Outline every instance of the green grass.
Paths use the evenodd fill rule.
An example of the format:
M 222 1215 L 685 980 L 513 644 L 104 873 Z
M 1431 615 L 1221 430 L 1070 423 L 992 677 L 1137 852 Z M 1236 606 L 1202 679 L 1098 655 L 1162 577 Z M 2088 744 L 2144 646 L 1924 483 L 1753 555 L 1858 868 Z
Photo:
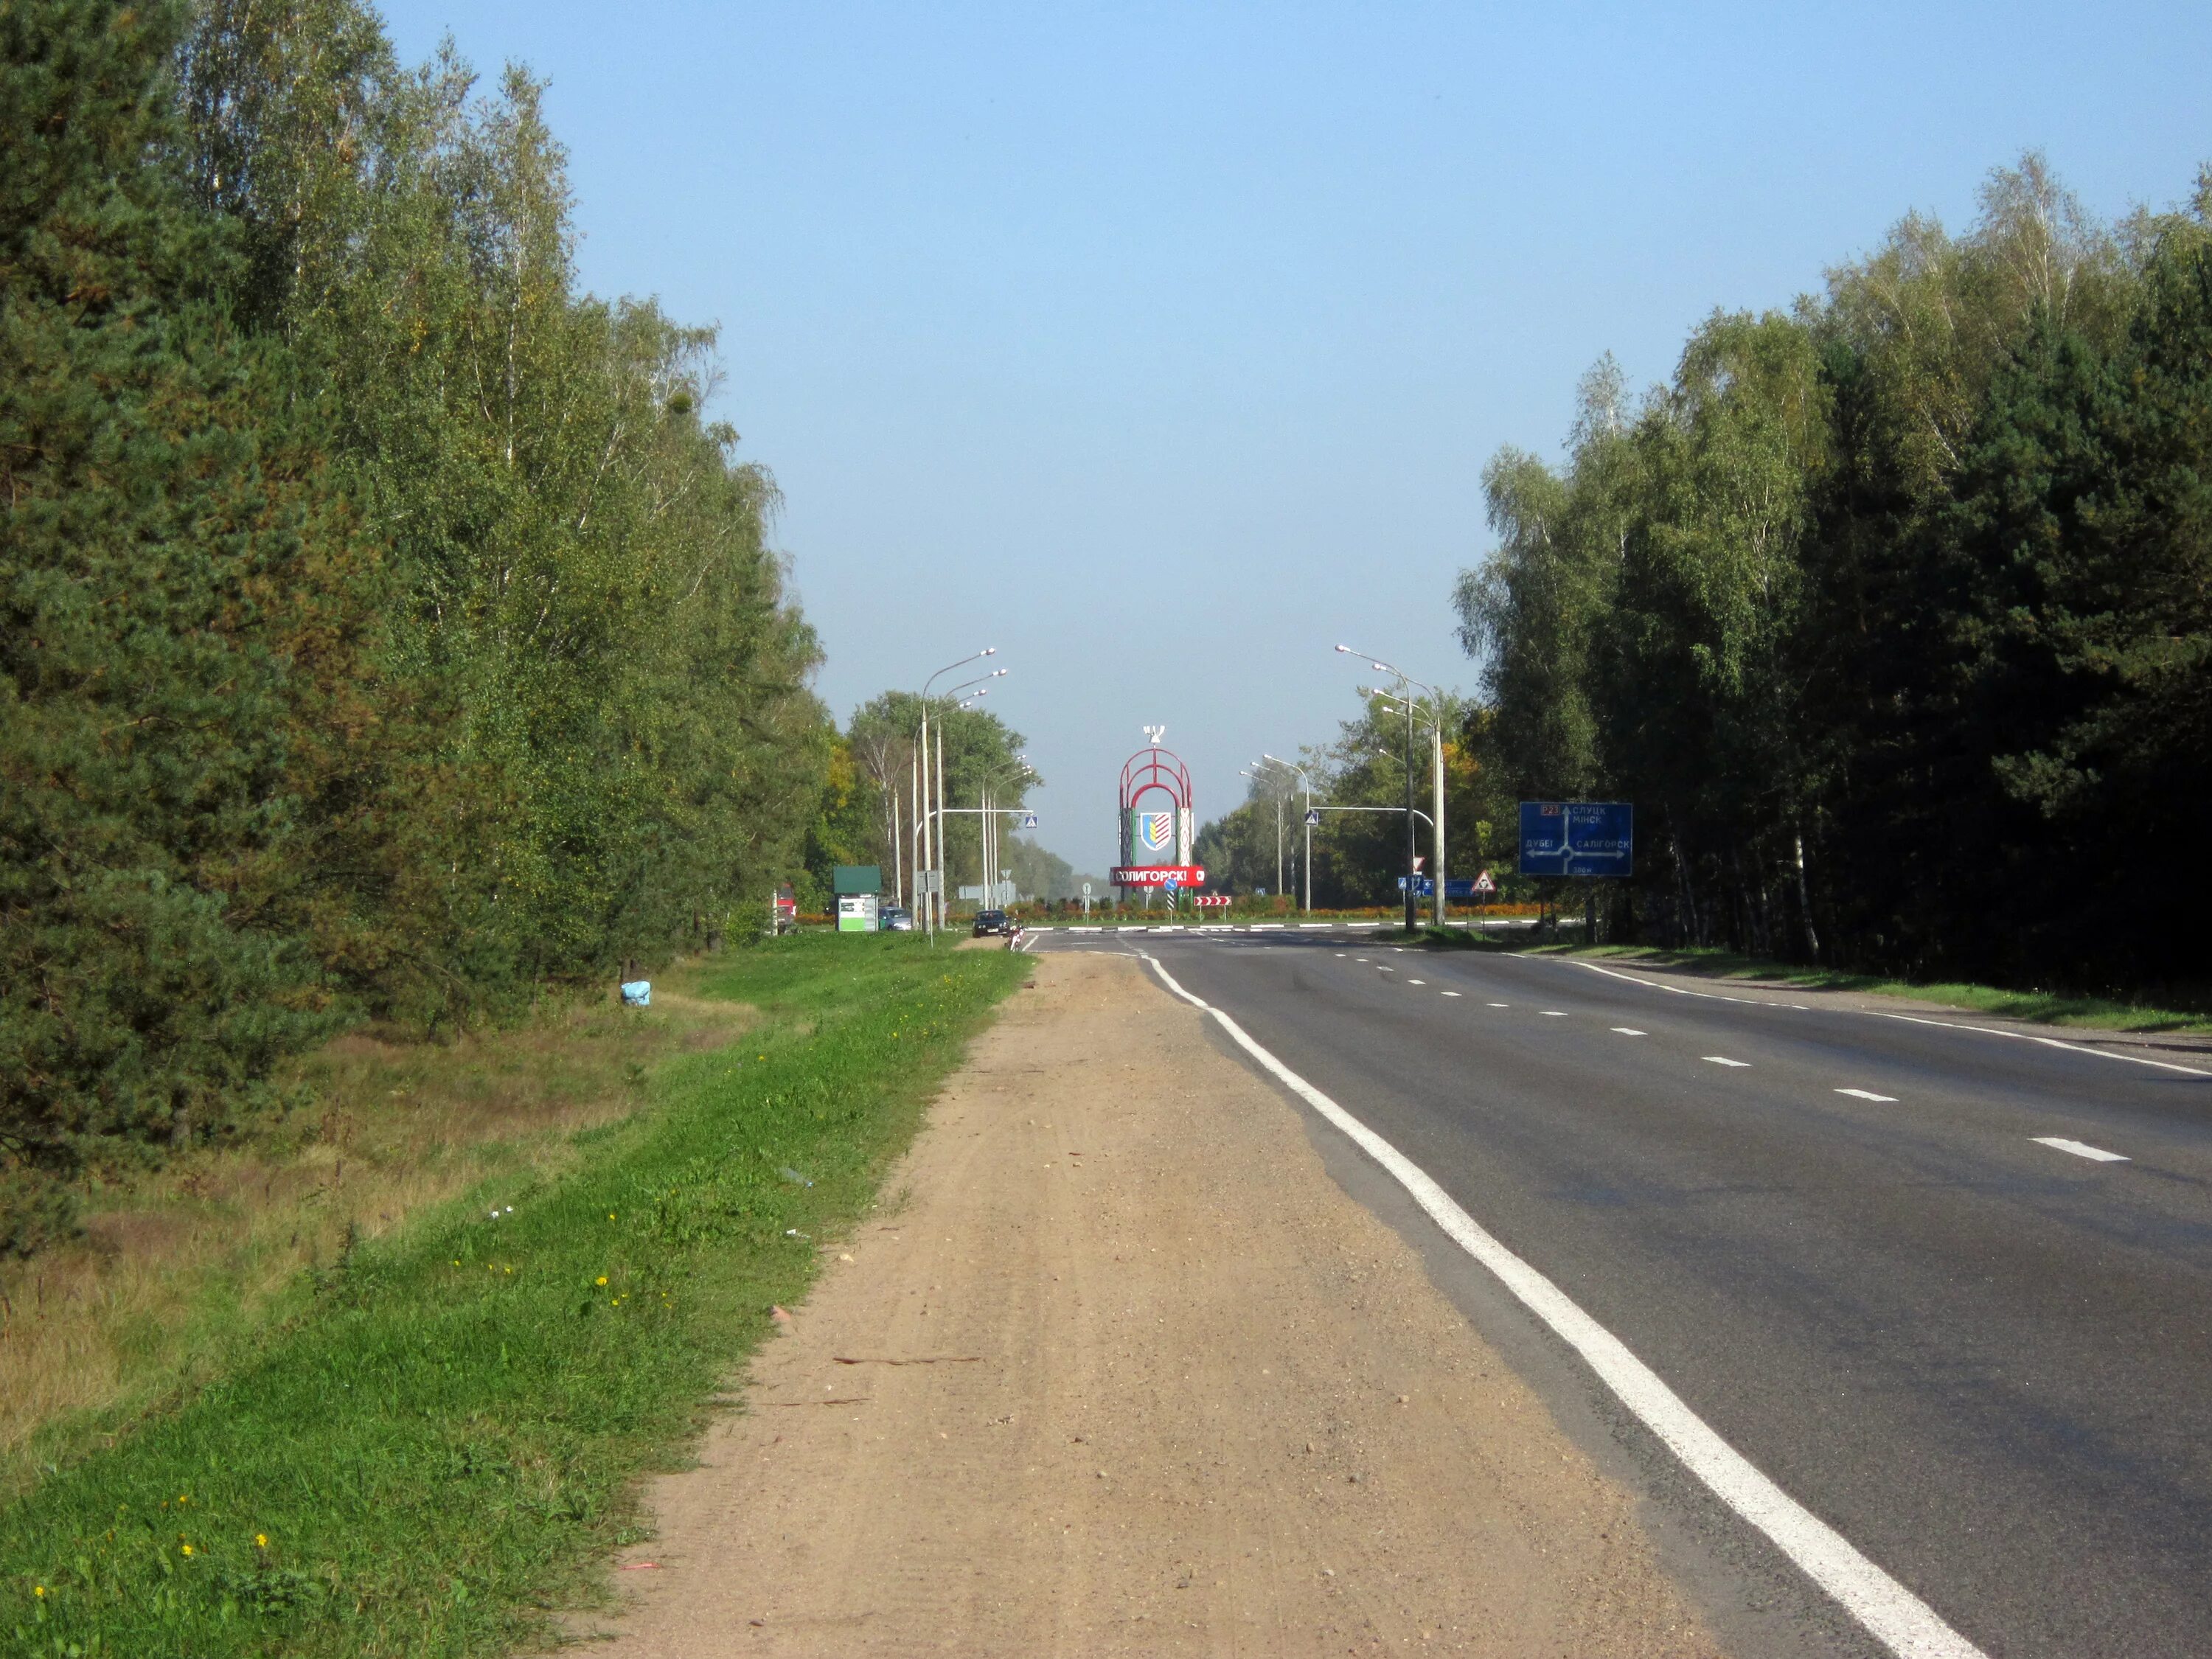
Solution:
M 577 1167 L 551 1183 L 488 1188 L 384 1241 L 356 1249 L 322 1278 L 312 1305 L 233 1371 L 0 1510 L 0 1647 L 24 1655 L 451 1655 L 493 1653 L 550 1636 L 554 1611 L 592 1599 L 597 1562 L 635 1532 L 634 1478 L 672 1465 L 702 1421 L 706 1401 L 769 1328 L 769 1304 L 797 1301 L 816 1271 L 817 1244 L 863 1212 L 966 1041 L 1030 964 L 1012 953 L 932 951 L 911 936 L 811 936 L 762 944 L 708 976 L 705 992 L 753 1003 L 768 1017 L 735 1047 L 665 1061 L 647 1081 L 648 1107 L 626 1121 L 584 1133 Z
M 2041 1024 L 2143 1032 L 2212 1031 L 2212 1013 L 2160 1007 L 2123 1000 L 2034 990 L 2015 990 L 1965 982 L 1923 982 L 1778 963 L 1717 949 L 1661 950 L 1633 945 L 1601 945 L 1593 948 L 1556 945 L 1521 948 L 1571 956 L 1622 959 L 1654 967 L 1719 979 L 1759 980 L 1815 989 L 1842 990 L 1939 1003 L 1954 1008 Z

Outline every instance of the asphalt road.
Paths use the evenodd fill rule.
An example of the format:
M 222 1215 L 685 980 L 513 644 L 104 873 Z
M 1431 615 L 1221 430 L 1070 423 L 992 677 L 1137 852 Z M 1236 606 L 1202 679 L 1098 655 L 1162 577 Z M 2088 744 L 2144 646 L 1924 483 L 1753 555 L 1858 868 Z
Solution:
M 1151 951 L 1183 983 L 1418 1164 L 1478 1221 L 1602 1322 L 1742 1454 L 1995 1659 L 2212 1655 L 2212 1079 L 2003 1037 L 1883 1018 L 1808 998 L 1805 1006 L 1668 993 L 1558 958 L 1394 948 L 1354 936 L 1057 934 L 1041 947 Z M 1858 1644 L 1808 1626 L 1808 1651 Z M 2071 1142 L 2125 1159 L 2102 1162 L 2038 1139 Z

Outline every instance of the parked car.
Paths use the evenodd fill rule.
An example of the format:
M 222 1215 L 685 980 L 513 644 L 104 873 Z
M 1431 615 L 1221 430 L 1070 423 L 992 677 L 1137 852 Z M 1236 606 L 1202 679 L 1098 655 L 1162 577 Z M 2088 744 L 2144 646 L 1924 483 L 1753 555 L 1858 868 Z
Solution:
M 914 920 L 908 908 L 897 905 L 884 905 L 878 909 L 878 927 L 880 931 L 913 931 L 915 927 Z
M 1014 926 L 1005 910 L 998 908 L 986 908 L 979 911 L 975 920 L 973 935 L 978 937 L 994 934 L 1009 934 L 1014 931 Z

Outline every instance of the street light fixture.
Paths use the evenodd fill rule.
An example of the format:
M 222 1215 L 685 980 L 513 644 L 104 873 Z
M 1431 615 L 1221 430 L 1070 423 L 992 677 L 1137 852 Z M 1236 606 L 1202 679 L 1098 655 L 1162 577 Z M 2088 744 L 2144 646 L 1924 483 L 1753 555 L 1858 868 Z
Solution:
M 1442 732 L 1443 693 L 1388 662 L 1338 643 L 1336 653 L 1367 657 L 1376 671 L 1391 674 L 1404 684 L 1428 692 L 1435 703 L 1432 726 L 1432 763 L 1435 910 L 1437 924 L 1442 927 L 1446 918 L 1446 844 L 1444 827 L 1444 776 Z M 1413 799 L 1413 750 L 1416 699 L 1400 694 L 1407 721 L 1405 744 L 1407 844 L 1405 925 L 1409 933 L 1416 927 L 1418 874 Z M 1380 688 L 1359 688 L 1362 694 L 1381 698 L 1385 695 Z M 1388 701 L 1379 704 L 1383 712 L 1391 712 Z
M 1302 913 L 1310 914 L 1311 909 L 1311 873 L 1312 808 L 1310 779 L 1305 768 L 1301 764 L 1286 761 L 1263 751 L 1262 761 L 1296 775 L 1304 794 L 1306 811 L 1302 825 L 1304 833 L 1304 861 L 1302 865 Z M 1279 809 L 1279 884 L 1280 878 L 1280 814 Z
M 944 799 L 941 722 L 937 738 L 934 762 L 934 806 L 933 801 L 930 720 L 931 691 L 937 679 L 970 664 L 997 655 L 997 647 L 985 647 L 935 671 L 925 682 L 920 697 L 921 707 L 919 763 L 915 775 L 916 897 L 923 901 L 925 927 L 932 939 L 943 910 L 940 870 L 940 890 L 933 895 L 920 892 L 922 875 L 934 853 L 938 864 L 942 862 L 943 825 L 940 818 Z M 953 689 L 953 693 L 1007 672 L 1002 668 Z

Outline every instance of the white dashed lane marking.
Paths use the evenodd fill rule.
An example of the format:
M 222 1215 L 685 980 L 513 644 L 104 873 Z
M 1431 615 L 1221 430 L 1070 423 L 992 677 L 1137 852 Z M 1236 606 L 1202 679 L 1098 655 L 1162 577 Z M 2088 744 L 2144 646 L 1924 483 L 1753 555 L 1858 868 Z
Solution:
M 2111 1163 L 2131 1161 L 2128 1157 L 2063 1137 L 2033 1137 L 2036 1143 L 2092 1161 Z
M 1707 1055 L 1701 1057 L 1707 1061 L 1729 1067 L 1741 1068 L 1748 1068 L 1750 1063 L 1720 1055 Z
M 1568 1017 L 1564 1011 L 1542 1011 L 1543 1017 L 1558 1018 Z
M 1886 1103 L 1896 1103 L 1896 1097 L 1889 1097 L 1856 1088 L 1839 1088 L 1833 1091 L 1838 1094 L 1872 1102 Z
M 1499 1002 L 1490 1002 L 1486 1006 L 1492 1008 L 1505 1008 L 1510 1006 L 1508 1003 Z
M 1418 979 L 1409 979 L 1405 982 L 1413 986 L 1425 986 L 1426 981 Z
M 1441 993 L 1443 996 L 1452 998 L 1459 998 L 1463 994 L 1455 991 L 1447 990 Z
M 1620 1027 L 1609 1028 L 1616 1033 L 1634 1036 L 1644 1036 L 1648 1033 L 1636 1028 Z

